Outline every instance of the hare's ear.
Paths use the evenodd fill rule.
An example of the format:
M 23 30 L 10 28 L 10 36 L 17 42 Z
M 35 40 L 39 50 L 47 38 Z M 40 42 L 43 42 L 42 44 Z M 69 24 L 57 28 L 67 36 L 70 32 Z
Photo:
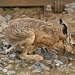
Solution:
M 61 18 L 60 18 L 59 22 L 60 20 L 61 30 L 64 35 L 67 35 L 67 29 L 68 29 L 66 24 L 64 23 L 63 22 Z
M 62 19 L 61 20 L 61 17 L 59 21 L 61 26 L 63 23 Z
M 68 29 L 66 24 L 63 23 L 62 26 L 62 31 L 64 35 L 67 35 L 68 34 L 67 29 Z

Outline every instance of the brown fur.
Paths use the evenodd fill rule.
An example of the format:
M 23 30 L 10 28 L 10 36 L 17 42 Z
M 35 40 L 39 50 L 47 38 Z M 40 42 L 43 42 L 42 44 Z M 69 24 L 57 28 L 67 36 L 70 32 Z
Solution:
M 38 48 L 38 46 L 42 45 L 40 46 L 46 46 L 44 47 L 49 48 L 49 50 L 53 53 L 57 52 L 53 50 L 52 51 L 53 46 L 58 42 L 60 41 L 58 40 L 63 40 L 64 41 L 66 39 L 64 35 L 60 34 L 57 28 L 54 27 L 54 25 L 46 22 L 30 18 L 18 18 L 20 19 L 13 20 L 9 22 L 9 26 L 6 28 L 5 33 L 6 31 L 5 37 L 6 41 L 7 41 L 12 44 L 15 45 L 24 45 L 24 49 L 20 57 L 22 58 L 26 58 L 38 60 L 43 60 L 43 57 L 38 55 L 31 55 L 27 55 L 28 52 L 31 54 Z M 35 43 L 33 49 L 34 50 L 29 51 L 30 48 L 33 43 L 34 41 Z
M 72 45 L 75 44 L 75 31 L 71 31 L 73 32 L 69 32 L 69 37 L 68 35 L 69 39 L 69 43 L 65 42 L 64 44 L 65 46 L 65 50 L 66 50 L 72 53 L 73 54 L 75 54 L 75 46 Z

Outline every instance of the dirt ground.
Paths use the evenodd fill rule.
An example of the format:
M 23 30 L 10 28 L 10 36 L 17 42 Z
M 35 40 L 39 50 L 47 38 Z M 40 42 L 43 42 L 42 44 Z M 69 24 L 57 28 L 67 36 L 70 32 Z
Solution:
M 70 31 L 74 31 L 75 29 L 75 13 L 69 14 L 68 14 L 64 11 L 63 13 L 59 14 L 55 14 L 52 12 L 51 11 L 48 15 L 44 15 L 43 13 L 43 9 L 40 7 L 41 8 L 37 7 L 35 8 L 19 8 L 21 9 L 16 8 L 15 10 L 11 8 L 12 10 L 7 11 L 3 12 L 0 12 L 0 14 L 4 16 L 4 15 L 8 14 L 12 16 L 11 19 L 15 19 L 21 17 L 23 17 L 25 15 L 29 17 L 38 19 L 49 22 L 50 23 L 54 23 L 55 25 L 55 27 L 60 28 L 59 19 L 62 18 L 65 23 L 69 26 L 70 30 Z M 57 55 L 59 56 L 57 57 L 64 56 L 74 59 L 73 60 L 69 62 L 65 62 L 67 63 L 65 64 L 72 63 L 72 66 L 68 67 L 65 67 L 59 70 L 56 68 L 50 68 L 50 70 L 48 71 L 42 69 L 42 72 L 40 73 L 32 72 L 32 69 L 29 69 L 29 66 L 22 67 L 20 72 L 19 72 L 16 74 L 14 75 L 36 75 L 34 74 L 39 75 L 75 75 L 75 54 L 73 54 L 69 53 L 65 55 L 63 50 L 61 49 L 58 53 Z M 28 62 L 24 62 L 24 61 L 22 62 L 29 64 L 27 65 L 32 65 L 32 63 Z M 49 64 L 48 67 L 50 67 Z

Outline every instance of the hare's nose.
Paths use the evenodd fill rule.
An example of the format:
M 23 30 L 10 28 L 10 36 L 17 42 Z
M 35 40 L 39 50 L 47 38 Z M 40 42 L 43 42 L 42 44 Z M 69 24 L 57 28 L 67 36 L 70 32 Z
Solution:
M 72 44 L 72 46 L 75 46 L 75 44 Z

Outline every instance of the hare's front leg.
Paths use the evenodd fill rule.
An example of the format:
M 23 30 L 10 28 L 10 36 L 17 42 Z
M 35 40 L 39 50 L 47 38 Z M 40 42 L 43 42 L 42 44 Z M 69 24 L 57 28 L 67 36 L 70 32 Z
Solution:
M 38 55 L 28 55 L 29 50 L 31 46 L 35 39 L 35 35 L 34 32 L 29 32 L 29 36 L 27 37 L 26 37 L 24 49 L 21 55 L 20 56 L 21 59 L 30 59 L 39 60 L 43 60 L 43 57 Z

